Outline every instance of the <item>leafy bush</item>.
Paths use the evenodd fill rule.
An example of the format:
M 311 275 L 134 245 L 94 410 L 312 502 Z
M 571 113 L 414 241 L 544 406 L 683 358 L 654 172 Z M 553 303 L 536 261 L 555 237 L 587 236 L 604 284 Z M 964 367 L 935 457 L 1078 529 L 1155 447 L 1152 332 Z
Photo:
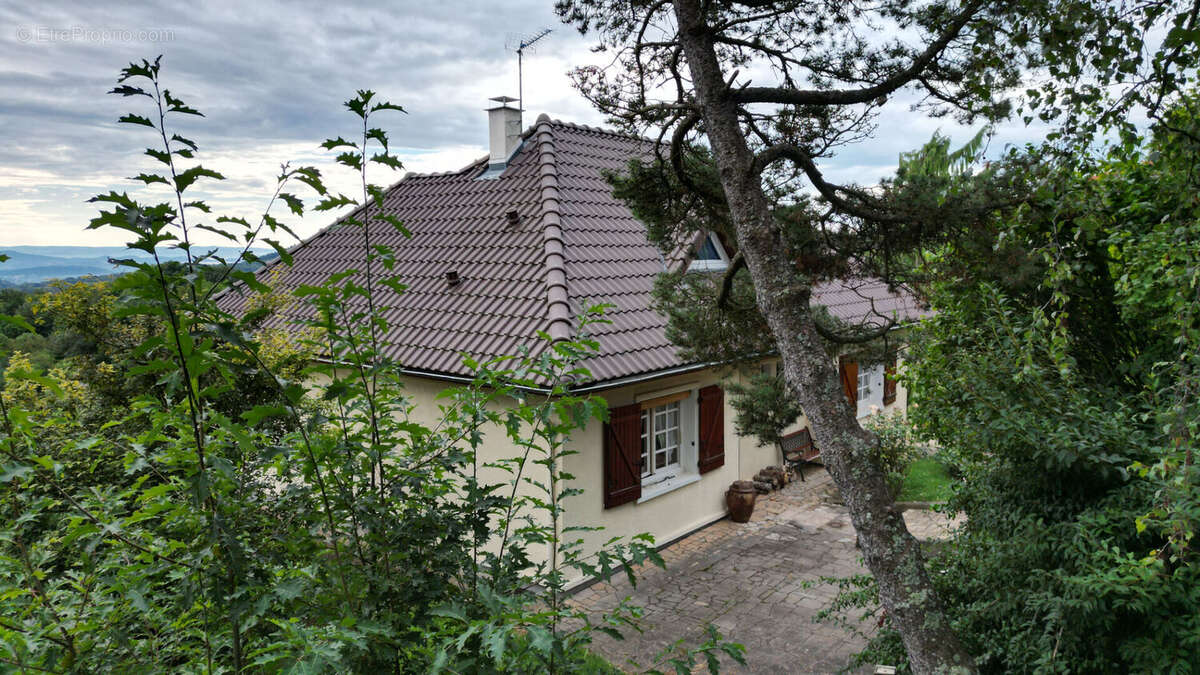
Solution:
M 40 306 L 105 324 L 144 326 L 132 348 L 120 354 L 119 373 L 148 383 L 105 425 L 72 412 L 100 380 L 66 384 L 65 372 L 46 374 L 15 358 L 6 377 L 1 443 L 4 522 L 0 532 L 0 662 L 17 669 L 57 672 L 426 672 L 573 672 L 596 662 L 586 651 L 594 631 L 616 635 L 638 617 L 624 602 L 604 617 L 588 616 L 565 601 L 566 582 L 576 573 L 606 578 L 645 561 L 661 563 L 648 536 L 610 543 L 597 554 L 585 556 L 579 533 L 560 528 L 564 498 L 577 493 L 560 467 L 573 430 L 607 414 L 602 400 L 574 395 L 566 385 L 587 374 L 577 363 L 595 353 L 596 343 L 585 335 L 594 313 L 579 319 L 584 335 L 528 354 L 476 363 L 474 380 L 442 394 L 440 423 L 432 427 L 414 423 L 398 369 L 385 355 L 388 326 L 373 289 L 400 284 L 389 273 L 389 250 L 370 242 L 370 224 L 404 227 L 379 209 L 382 189 L 367 182 L 367 165 L 399 166 L 375 117 L 401 109 L 363 90 L 347 104 L 362 135 L 324 143 L 361 177 L 361 199 L 330 193 L 313 168 L 283 168 L 272 203 L 304 214 L 305 200 L 289 191 L 298 186 L 315 194 L 317 212 L 357 204 L 343 225 L 362 233 L 363 265 L 294 291 L 299 346 L 261 329 L 262 318 L 279 305 L 261 298 L 278 290 L 226 260 L 217 274 L 197 273 L 210 260 L 191 255 L 191 239 L 201 229 L 244 245 L 242 261 L 255 262 L 251 246 L 261 240 L 275 247 L 286 267 L 291 255 L 271 234 L 288 231 L 268 210 L 256 220 L 209 216 L 210 207 L 192 195 L 198 181 L 220 181 L 220 174 L 193 163 L 198 145 L 166 128 L 167 121 L 200 113 L 162 87 L 158 61 L 129 65 L 113 92 L 150 105 L 150 116 L 130 113 L 120 121 L 152 130 L 163 145 L 146 151 L 162 165 L 158 172 L 136 176 L 149 188 L 166 186 L 166 201 L 146 204 L 114 191 L 94 199 L 105 208 L 90 227 L 114 228 L 133 239 L 130 246 L 151 254 L 169 246 L 187 253 L 183 266 L 131 261 L 108 295 L 59 294 Z M 704 644 L 665 654 L 653 667 L 686 668 L 724 653 L 740 661 L 741 651 L 711 631 Z M 486 434 L 503 435 L 521 454 L 484 466 L 479 451 Z M 80 298 L 112 306 L 111 316 L 74 312 Z M 217 301 L 231 294 L 260 298 L 243 313 Z M 479 479 L 483 468 L 505 472 L 506 479 L 489 483 Z
M 949 504 L 966 515 L 964 526 L 928 563 L 959 634 L 987 672 L 1193 672 L 1200 659 L 1200 581 L 1194 534 L 1200 518 L 1200 473 L 1193 458 L 1200 418 L 1200 237 L 1198 100 L 1191 96 L 1164 118 L 1153 136 L 1112 147 L 1106 157 L 1059 169 L 1036 200 L 1019 218 L 979 228 L 978 235 L 932 257 L 941 280 L 930 290 L 938 314 L 924 324 L 907 360 L 913 394 L 921 403 L 909 413 L 923 435 L 934 439 L 965 482 Z M 883 628 L 862 658 L 879 662 L 904 662 L 899 639 L 883 619 Z M 870 606 L 874 592 L 869 578 L 850 583 L 839 610 Z
M 871 455 L 884 471 L 894 500 L 899 496 L 909 467 L 913 462 L 927 454 L 926 450 L 917 443 L 913 436 L 911 425 L 901 413 L 874 414 L 863 421 L 863 426 L 874 434 L 878 442 Z
M 795 398 L 788 393 L 782 377 L 774 374 L 758 372 L 750 375 L 745 384 L 733 382 L 726 385 L 735 414 L 735 425 L 738 434 L 743 437 L 755 436 L 760 445 L 780 443 L 783 430 L 793 423 L 801 416 L 802 412 Z

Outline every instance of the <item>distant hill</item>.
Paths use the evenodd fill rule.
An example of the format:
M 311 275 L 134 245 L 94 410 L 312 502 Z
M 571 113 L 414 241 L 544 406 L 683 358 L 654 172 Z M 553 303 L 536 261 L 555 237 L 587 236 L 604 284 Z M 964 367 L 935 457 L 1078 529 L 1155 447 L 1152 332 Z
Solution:
M 148 261 L 153 258 L 147 253 L 118 246 L 0 246 L 0 254 L 9 256 L 9 260 L 0 264 L 0 287 L 42 283 L 49 280 L 89 276 L 107 276 L 123 272 L 121 268 L 108 262 L 112 258 Z M 228 260 L 234 259 L 242 250 L 229 247 L 198 247 L 193 251 L 197 255 L 215 251 L 217 255 Z M 160 260 L 185 260 L 184 252 L 176 250 L 163 250 L 159 252 Z M 251 249 L 255 254 L 265 259 L 275 254 L 268 249 Z

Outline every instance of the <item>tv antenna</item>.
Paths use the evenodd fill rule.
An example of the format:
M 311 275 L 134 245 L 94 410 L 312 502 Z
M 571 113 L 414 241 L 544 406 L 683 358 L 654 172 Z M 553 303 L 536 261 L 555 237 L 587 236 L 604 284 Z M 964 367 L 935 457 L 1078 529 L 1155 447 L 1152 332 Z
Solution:
M 518 57 L 518 110 L 524 111 L 523 104 L 523 53 L 528 49 L 532 50 L 535 44 L 547 36 L 553 31 L 549 28 L 544 28 L 536 32 L 527 34 L 509 34 L 506 44 L 506 50 L 515 51 Z

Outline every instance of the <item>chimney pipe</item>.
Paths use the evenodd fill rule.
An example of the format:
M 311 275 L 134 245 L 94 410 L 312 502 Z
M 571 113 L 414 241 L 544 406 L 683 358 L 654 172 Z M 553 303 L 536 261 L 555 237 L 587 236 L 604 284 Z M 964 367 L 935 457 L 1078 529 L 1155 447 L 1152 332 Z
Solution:
M 504 169 L 521 141 L 522 126 L 521 111 L 509 105 L 517 100 L 506 96 L 500 96 L 489 99 L 499 104 L 487 109 L 489 121 L 489 163 L 488 172 Z

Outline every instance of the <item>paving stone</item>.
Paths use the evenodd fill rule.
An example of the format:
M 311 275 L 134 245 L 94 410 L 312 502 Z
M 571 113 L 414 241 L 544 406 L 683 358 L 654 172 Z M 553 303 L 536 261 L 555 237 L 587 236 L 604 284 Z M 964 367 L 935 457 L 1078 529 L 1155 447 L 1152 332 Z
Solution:
M 702 638 L 706 622 L 714 624 L 727 639 L 746 645 L 748 664 L 744 668 L 723 660 L 723 673 L 826 673 L 840 671 L 866 642 L 862 635 L 831 623 L 813 623 L 813 618 L 837 593 L 835 586 L 819 582 L 822 576 L 848 576 L 865 572 L 846 508 L 830 501 L 832 483 L 824 470 L 806 473 L 806 482 L 793 484 L 759 499 L 751 522 L 737 525 L 725 519 L 672 545 L 662 552 L 668 569 L 642 566 L 636 591 L 623 579 L 594 585 L 572 597 L 572 602 L 593 615 L 627 597 L 644 609 L 643 632 L 630 631 L 621 642 L 599 635 L 592 648 L 618 666 L 626 667 L 630 660 L 645 667 L 665 648 L 684 635 L 694 643 Z M 940 513 L 911 509 L 903 514 L 913 534 L 921 539 L 945 537 L 958 524 Z M 873 624 L 856 627 L 867 634 L 874 632 Z M 868 666 L 853 672 L 872 672 Z

